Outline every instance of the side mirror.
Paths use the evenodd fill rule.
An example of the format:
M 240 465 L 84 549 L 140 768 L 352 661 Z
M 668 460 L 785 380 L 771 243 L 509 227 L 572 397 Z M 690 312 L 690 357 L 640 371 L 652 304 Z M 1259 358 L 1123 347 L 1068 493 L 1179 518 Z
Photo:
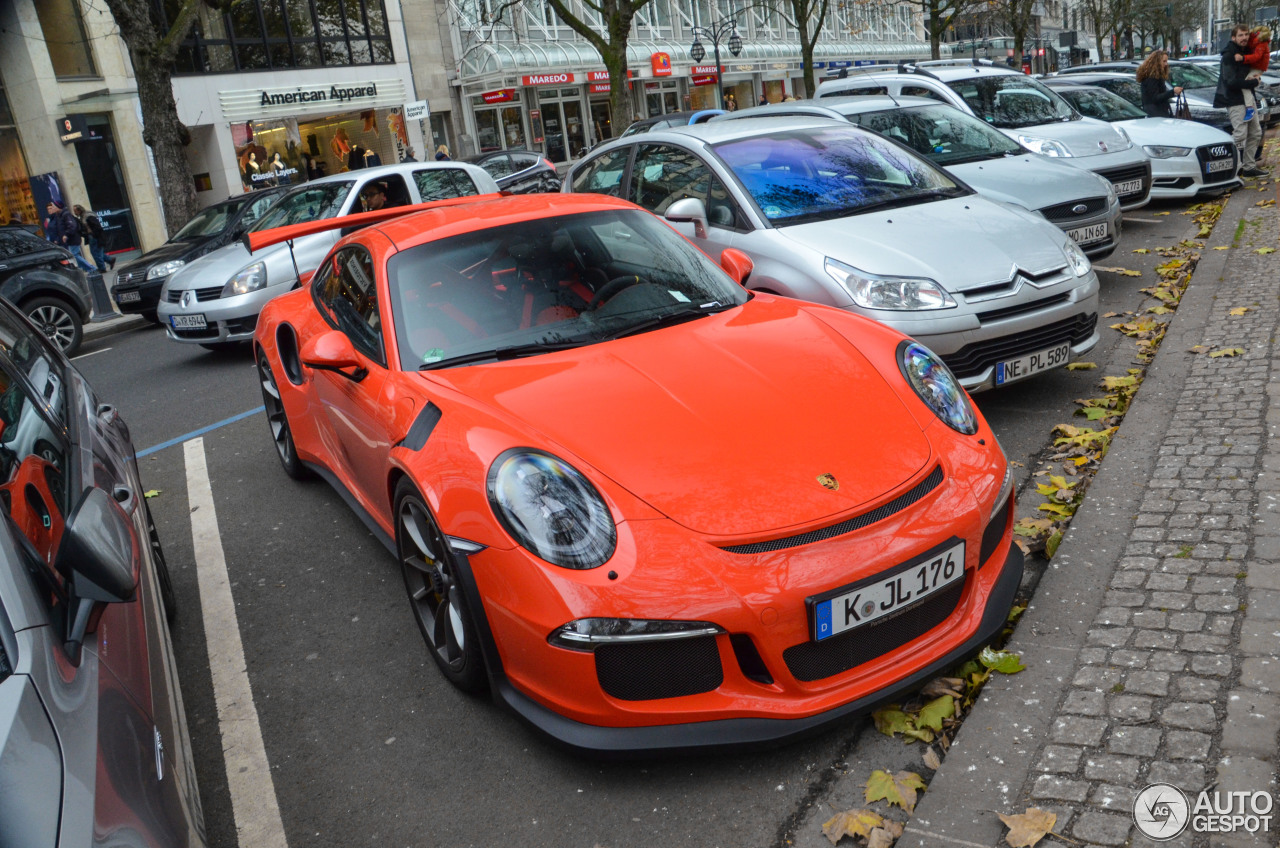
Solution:
M 72 661 L 78 663 L 81 648 L 86 634 L 94 629 L 104 604 L 128 602 L 134 599 L 137 587 L 135 568 L 141 558 L 133 523 L 117 502 L 105 491 L 96 487 L 87 490 L 73 509 L 65 525 L 56 560 L 58 573 L 70 575 L 70 612 L 68 616 L 65 648 Z
M 732 277 L 737 283 L 745 288 L 748 279 L 754 267 L 753 262 L 747 254 L 737 248 L 727 248 L 721 253 L 720 264 L 722 269 Z
M 702 201 L 696 198 L 684 198 L 673 203 L 663 215 L 666 220 L 672 222 L 692 222 L 694 226 L 694 234 L 696 238 L 706 239 L 707 213 Z
M 349 338 L 342 332 L 335 330 L 329 330 L 307 340 L 301 349 L 301 359 L 304 364 L 316 370 L 333 372 L 356 382 L 362 381 L 368 372 L 361 364 L 357 354 Z M 344 370 L 349 368 L 356 369 L 350 373 Z

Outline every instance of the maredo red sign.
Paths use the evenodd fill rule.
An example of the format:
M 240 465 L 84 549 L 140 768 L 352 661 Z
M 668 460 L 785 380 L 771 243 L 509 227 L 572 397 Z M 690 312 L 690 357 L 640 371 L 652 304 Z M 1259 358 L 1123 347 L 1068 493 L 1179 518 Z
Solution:
M 610 80 L 610 75 L 608 71 L 588 71 L 587 76 L 588 82 L 606 82 Z M 629 80 L 633 75 L 633 71 L 628 68 L 626 75 Z
M 576 80 L 576 75 L 573 73 L 554 73 L 552 74 L 540 74 L 521 76 L 522 84 L 526 86 L 543 86 L 552 85 L 573 84 Z
M 651 55 L 651 62 L 652 72 L 655 77 L 662 76 L 670 76 L 673 70 L 670 55 L 664 52 L 656 52 Z
M 696 65 L 691 67 L 690 72 L 692 76 L 713 75 L 718 74 L 718 68 L 714 65 Z
M 514 99 L 515 93 L 515 89 L 504 89 L 481 93 L 481 98 L 486 103 L 493 103 L 508 102 Z

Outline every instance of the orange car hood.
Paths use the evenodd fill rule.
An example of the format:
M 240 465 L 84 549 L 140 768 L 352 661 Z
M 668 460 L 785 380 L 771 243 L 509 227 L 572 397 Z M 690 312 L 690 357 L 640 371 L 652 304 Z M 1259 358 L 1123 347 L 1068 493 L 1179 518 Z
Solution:
M 921 471 L 932 452 L 927 438 L 894 391 L 851 344 L 794 302 L 757 302 L 715 316 L 637 336 L 570 351 L 498 364 L 437 371 L 435 375 L 480 402 L 511 414 L 555 443 L 528 445 L 556 450 L 556 443 L 673 520 L 696 532 L 719 536 L 752 535 L 808 523 L 876 501 Z M 830 473 L 838 482 L 838 490 L 826 489 L 817 478 Z

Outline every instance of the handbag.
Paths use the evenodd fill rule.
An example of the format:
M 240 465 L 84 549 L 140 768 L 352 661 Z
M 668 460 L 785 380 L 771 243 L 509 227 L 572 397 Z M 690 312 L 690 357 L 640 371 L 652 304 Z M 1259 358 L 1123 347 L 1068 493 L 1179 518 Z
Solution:
M 1192 115 L 1186 98 L 1185 93 L 1179 93 L 1176 98 L 1173 110 L 1173 117 L 1184 120 L 1192 120 Z

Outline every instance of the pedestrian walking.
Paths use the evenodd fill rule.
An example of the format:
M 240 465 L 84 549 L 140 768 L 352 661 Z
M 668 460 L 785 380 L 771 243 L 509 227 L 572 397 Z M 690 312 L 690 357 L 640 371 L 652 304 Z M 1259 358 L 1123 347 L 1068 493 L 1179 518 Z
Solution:
M 1262 133 L 1253 93 L 1259 82 L 1257 78 L 1248 78 L 1249 67 L 1243 62 L 1246 55 L 1250 32 L 1248 27 L 1237 24 L 1232 31 L 1231 37 L 1221 54 L 1219 81 L 1213 102 L 1214 108 L 1226 108 L 1232 125 L 1232 136 L 1240 153 L 1241 175 L 1247 177 L 1258 177 L 1267 176 L 1267 171 L 1257 167 L 1255 156 L 1262 139 Z
M 438 146 L 434 159 L 437 161 L 450 161 L 451 159 L 448 147 L 443 144 Z
M 75 216 L 80 223 L 93 259 L 99 273 L 105 273 L 108 267 L 114 268 L 115 261 L 114 257 L 107 257 L 105 253 L 105 245 L 104 230 L 98 216 L 76 203 L 73 207 Z
M 759 100 L 758 105 L 761 106 L 765 106 L 769 105 L 769 101 L 766 95 L 762 93 Z
M 401 160 L 401 162 L 417 162 L 415 149 L 411 146 L 406 148 Z
M 1137 81 L 1141 84 L 1142 109 L 1149 117 L 1164 118 L 1174 117 L 1170 102 L 1184 91 L 1180 86 L 1171 86 L 1167 52 L 1163 50 L 1155 50 L 1141 63 L 1136 72 Z
M 51 199 L 47 208 L 51 221 L 51 228 L 57 238 L 49 238 L 64 247 L 69 251 L 79 267 L 86 271 L 91 271 L 95 270 L 94 266 L 88 262 L 82 251 L 82 235 L 79 223 L 75 216 L 60 203 Z M 50 227 L 47 225 L 47 238 Z

